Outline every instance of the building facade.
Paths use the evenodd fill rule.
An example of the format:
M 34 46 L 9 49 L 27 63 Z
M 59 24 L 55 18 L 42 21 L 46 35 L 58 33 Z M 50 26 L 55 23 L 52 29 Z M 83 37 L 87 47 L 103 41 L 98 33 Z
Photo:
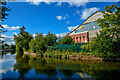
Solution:
M 70 38 L 71 36 L 75 42 L 76 43 L 87 43 L 89 41 L 93 40 L 93 38 L 97 36 L 96 33 L 100 34 L 99 33 L 100 29 L 101 31 L 100 26 L 99 27 L 97 21 L 99 18 L 103 18 L 103 13 L 99 12 L 101 11 L 97 11 L 90 16 L 80 25 L 70 33 L 69 34 Z

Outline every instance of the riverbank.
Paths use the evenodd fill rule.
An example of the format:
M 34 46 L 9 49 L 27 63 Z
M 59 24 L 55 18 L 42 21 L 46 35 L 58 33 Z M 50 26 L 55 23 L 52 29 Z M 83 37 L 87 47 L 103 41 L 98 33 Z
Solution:
M 59 55 L 56 54 L 52 55 L 44 54 L 39 54 L 26 51 L 25 50 L 24 54 L 30 56 L 38 58 L 39 57 L 50 57 L 64 59 L 77 60 L 90 60 L 103 61 L 103 59 L 101 58 L 89 55 L 88 56 L 84 55 L 61 55 L 57 54 Z

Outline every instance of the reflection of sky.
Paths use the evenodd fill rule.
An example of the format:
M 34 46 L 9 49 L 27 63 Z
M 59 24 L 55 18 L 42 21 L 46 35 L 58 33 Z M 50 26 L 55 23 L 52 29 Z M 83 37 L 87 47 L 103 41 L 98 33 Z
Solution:
M 0 74 L 2 74 L 2 78 L 10 78 L 19 77 L 18 72 L 13 72 L 13 65 L 16 63 L 15 59 L 15 55 L 6 54 L 8 55 L 3 55 L 3 59 L 0 59 L 0 63 L 1 67 L 0 70 Z M 16 75 L 16 73 L 17 73 L 17 74 Z
M 46 74 L 36 74 L 35 70 L 33 69 L 29 71 L 25 76 L 25 78 L 49 78 Z M 80 78 L 80 76 L 75 73 L 71 76 L 69 77 L 66 76 L 60 72 L 58 71 L 60 70 L 56 69 L 57 73 L 55 76 L 51 77 L 50 78 L 60 78 L 58 79 L 65 78 Z
M 8 55 L 3 55 L 3 59 L 0 60 L 0 66 L 1 64 L 0 73 L 2 76 L 2 78 L 19 78 L 19 72 L 15 71 L 13 71 L 14 66 L 15 62 L 16 64 L 15 55 L 14 55 L 6 54 Z M 30 71 L 23 76 L 26 78 L 49 78 L 47 74 L 42 73 L 36 74 L 35 69 L 30 69 L 32 70 L 28 70 Z M 58 79 L 67 78 L 81 78 L 81 76 L 76 73 L 73 73 L 73 75 L 69 76 L 64 75 L 63 73 L 56 68 L 56 73 L 57 71 L 56 75 L 49 77 L 52 78 L 60 78 Z M 62 71 L 64 71 L 63 69 Z

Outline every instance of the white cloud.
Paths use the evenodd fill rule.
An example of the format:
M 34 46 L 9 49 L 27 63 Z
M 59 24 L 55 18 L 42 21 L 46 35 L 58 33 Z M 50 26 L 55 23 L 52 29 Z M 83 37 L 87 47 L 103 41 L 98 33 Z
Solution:
M 36 34 L 32 34 L 33 38 L 35 38 Z M 43 34 L 44 37 L 46 34 Z
M 5 62 L 8 66 L 5 66 L 1 68 L 3 69 L 0 69 L 0 74 L 3 73 L 5 73 L 9 71 L 13 71 L 13 66 L 16 62 L 15 57 L 15 55 L 12 55 L 11 57 L 10 53 L 5 56 L 2 57 L 4 58 L 0 60 L 0 64 L 3 64 L 3 66 Z
M 65 33 L 56 34 L 57 37 L 62 37 L 66 36 L 69 32 Z
M 57 16 L 55 17 L 59 20 L 62 20 L 62 16 Z
M 2 37 L 9 38 L 13 38 L 15 37 L 4 35 L 2 35 Z
M 6 43 L 10 44 L 8 45 L 15 44 L 14 39 L 14 37 L 5 35 L 0 35 L 5 38 L 0 39 Z
M 81 12 L 80 11 L 76 9 L 75 12 L 74 17 L 76 15 L 80 15 Z
M 85 19 L 90 16 L 90 15 L 96 11 L 99 11 L 100 8 L 93 7 L 93 8 L 86 9 L 82 10 L 82 12 L 81 19 Z
M 33 37 L 37 36 L 35 35 L 37 34 L 33 34 Z
M 78 26 L 69 27 L 67 28 L 71 31 L 72 31 L 80 25 L 76 25 Z
M 67 32 L 65 33 L 55 34 L 58 38 L 59 36 L 62 37 L 66 36 L 69 32 Z M 37 34 L 33 34 L 34 39 L 36 35 Z M 46 36 L 48 34 L 43 34 L 43 36 Z
M 14 27 L 16 26 L 9 27 L 8 25 L 2 25 L 5 29 L 10 30 L 15 30 L 21 28 L 18 26 Z
M 17 36 L 18 34 L 15 32 L 12 33 L 12 34 Z
M 66 21 L 67 24 L 70 24 L 70 21 Z
M 63 20 L 62 19 L 64 20 L 68 18 L 70 16 L 67 14 L 64 16 L 57 16 L 55 17 L 59 20 Z
M 77 7 L 81 6 L 85 6 L 88 1 L 89 0 L 27 0 L 25 1 L 32 3 L 30 4 L 39 5 L 40 3 L 41 2 L 45 2 L 46 4 L 50 4 L 54 2 L 57 2 L 57 6 L 61 6 L 63 2 L 65 2 L 69 4 L 71 6 L 77 6 Z

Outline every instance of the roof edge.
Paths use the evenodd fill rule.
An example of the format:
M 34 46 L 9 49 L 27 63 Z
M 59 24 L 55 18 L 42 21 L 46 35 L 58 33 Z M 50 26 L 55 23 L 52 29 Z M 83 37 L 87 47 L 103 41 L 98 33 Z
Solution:
M 72 31 L 70 33 L 69 32 L 67 36 L 71 34 L 71 33 L 77 29 L 82 25 L 83 25 L 83 23 L 96 13 L 98 12 L 102 12 L 101 11 L 97 11 L 95 12 L 88 17 L 85 21 Z

